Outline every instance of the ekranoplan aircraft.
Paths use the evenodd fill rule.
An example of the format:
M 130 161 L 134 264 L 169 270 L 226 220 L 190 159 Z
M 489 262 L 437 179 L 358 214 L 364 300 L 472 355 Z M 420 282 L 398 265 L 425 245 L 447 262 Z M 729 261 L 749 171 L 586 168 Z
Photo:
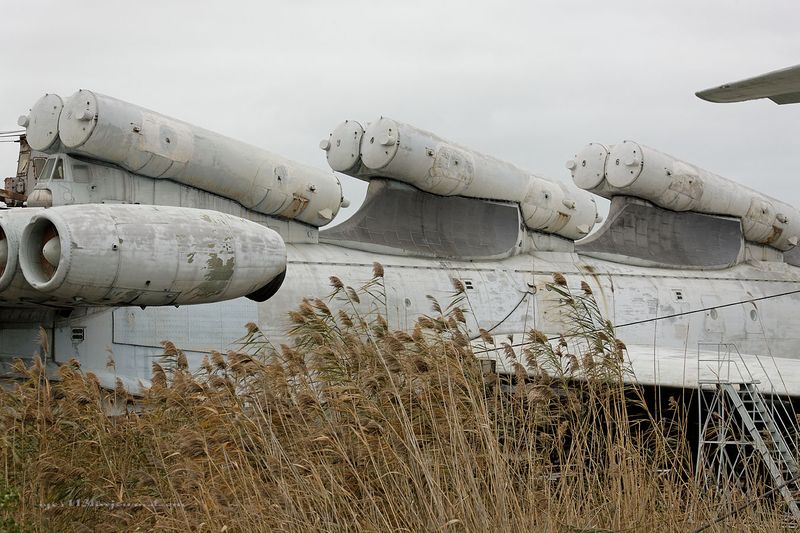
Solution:
M 553 335 L 565 329 L 558 295 L 543 288 L 558 271 L 574 285 L 585 279 L 626 344 L 636 379 L 644 385 L 697 387 L 696 349 L 701 342 L 734 342 L 741 353 L 771 356 L 753 372 L 780 375 L 784 394 L 800 397 L 800 213 L 795 207 L 636 142 L 588 145 L 567 163 L 575 185 L 552 181 L 385 116 L 369 124 L 345 120 L 321 143 L 331 169 L 369 182 L 366 200 L 351 219 L 324 231 L 345 201 L 336 175 L 293 162 L 266 151 L 110 97 L 81 89 L 68 99 L 47 93 L 20 120 L 33 153 L 22 157 L 28 171 L 3 192 L 9 204 L 26 204 L 0 211 L 0 362 L 35 353 L 40 330 L 49 338 L 49 367 L 75 358 L 110 388 L 118 378 L 134 389 L 149 380 L 152 362 L 164 352 L 160 341 L 173 340 L 196 366 L 210 350 L 225 350 L 243 336 L 243 324 L 254 321 L 268 337 L 279 343 L 288 327 L 287 312 L 304 298 L 330 294 L 329 276 L 335 275 L 353 284 L 371 279 L 375 260 L 384 265 L 390 326 L 402 330 L 431 309 L 428 294 L 446 302 L 456 278 L 466 287 L 469 333 L 477 338 L 481 329 L 520 340 L 532 327 Z M 800 102 L 800 66 L 698 93 L 711 101 L 734 101 L 767 97 L 780 104 Z M 605 224 L 591 233 L 599 219 L 593 194 L 612 200 Z M 106 366 L 110 352 L 116 366 Z

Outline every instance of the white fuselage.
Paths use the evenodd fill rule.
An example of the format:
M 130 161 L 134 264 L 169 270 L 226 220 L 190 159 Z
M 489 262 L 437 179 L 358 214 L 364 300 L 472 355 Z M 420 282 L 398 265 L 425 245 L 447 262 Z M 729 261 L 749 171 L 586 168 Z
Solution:
M 784 263 L 750 261 L 724 270 L 696 271 L 650 268 L 619 264 L 564 252 L 538 252 L 492 261 L 454 261 L 383 255 L 326 244 L 288 244 L 288 275 L 277 295 L 260 304 L 243 298 L 218 303 L 178 307 L 77 308 L 68 318 L 54 319 L 52 357 L 56 363 L 78 358 L 84 367 L 112 383 L 115 376 L 130 384 L 149 380 L 152 362 L 163 352 L 162 341 L 169 340 L 186 351 L 192 364 L 197 365 L 209 351 L 236 349 L 248 322 L 256 323 L 275 346 L 287 342 L 288 313 L 305 298 L 324 298 L 333 291 L 328 277 L 335 276 L 356 288 L 372 278 L 373 261 L 381 262 L 385 272 L 386 304 L 362 300 L 360 312 L 384 312 L 392 328 L 409 330 L 420 315 L 432 314 L 430 295 L 445 305 L 454 296 L 452 278 L 460 279 L 466 287 L 467 329 L 475 338 L 482 327 L 500 340 L 524 341 L 524 334 L 534 328 L 554 336 L 568 327 L 557 295 L 546 288 L 554 272 L 562 273 L 576 292 L 582 280 L 589 284 L 602 312 L 617 326 L 617 334 L 628 346 L 635 372 L 643 382 L 694 387 L 698 342 L 734 342 L 741 353 L 773 356 L 783 374 L 792 373 L 800 360 L 800 293 L 748 303 L 753 299 L 790 292 L 800 287 L 800 269 Z M 35 349 L 36 329 L 11 324 L 0 331 L 0 356 L 29 356 Z M 787 385 L 789 394 L 800 395 L 800 382 Z M 501 371 L 503 359 L 490 352 L 484 356 L 499 359 Z M 113 356 L 115 367 L 107 366 L 109 355 Z

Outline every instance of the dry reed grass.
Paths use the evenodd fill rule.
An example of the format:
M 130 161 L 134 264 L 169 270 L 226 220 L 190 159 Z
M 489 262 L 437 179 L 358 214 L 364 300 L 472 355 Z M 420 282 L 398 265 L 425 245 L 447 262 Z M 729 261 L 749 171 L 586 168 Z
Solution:
M 331 277 L 334 292 L 329 300 L 306 300 L 291 314 L 293 346 L 272 347 L 252 323 L 240 351 L 211 355 L 197 372 L 189 371 L 183 352 L 166 342 L 163 361 L 154 364 L 152 387 L 135 401 L 121 386 L 115 391 L 102 391 L 93 375 L 72 364 L 61 367 L 60 381 L 48 381 L 40 362 L 17 366 L 23 377 L 15 390 L 0 392 L 0 452 L 3 469 L 0 492 L 0 526 L 12 530 L 76 530 L 317 531 L 686 531 L 715 519 L 724 509 L 720 497 L 704 492 L 693 482 L 691 455 L 682 433 L 680 415 L 670 423 L 650 417 L 637 389 L 623 383 L 624 345 L 598 311 L 587 284 L 577 295 L 560 277 L 548 288 L 560 293 L 574 325 L 555 343 L 534 329 L 522 353 L 482 331 L 483 342 L 505 353 L 519 374 L 506 382 L 483 372 L 466 336 L 463 286 L 455 281 L 453 302 L 445 308 L 433 300 L 433 314 L 420 318 L 412 332 L 392 331 L 381 312 L 362 313 L 361 299 L 370 300 L 378 311 L 386 303 L 381 268 L 376 264 L 375 278 L 356 291 Z M 740 528 L 768 531 L 782 526 L 781 505 L 765 500 L 714 526 L 717 530 Z M 107 416 L 108 401 L 128 406 L 125 415 Z

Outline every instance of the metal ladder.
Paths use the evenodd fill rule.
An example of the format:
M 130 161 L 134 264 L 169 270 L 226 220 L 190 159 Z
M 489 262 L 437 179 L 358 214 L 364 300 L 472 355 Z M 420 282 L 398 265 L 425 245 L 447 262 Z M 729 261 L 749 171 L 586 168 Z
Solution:
M 798 446 L 797 439 L 800 433 L 794 411 L 781 400 L 780 388 L 775 386 L 761 359 L 752 357 L 748 359 L 765 383 L 768 397 L 763 391 L 760 381 L 754 377 L 735 345 L 728 343 L 698 343 L 698 373 L 700 430 L 697 461 L 697 474 L 721 489 L 752 472 L 749 462 L 760 461 L 769 475 L 773 487 L 783 498 L 793 519 L 800 524 L 800 502 L 794 496 L 800 493 L 800 466 L 794 454 Z
M 749 432 L 755 449 L 759 452 L 774 483 L 787 504 L 792 515 L 796 520 L 800 520 L 800 509 L 791 489 L 797 487 L 798 465 L 790 448 L 770 411 L 771 411 L 755 382 L 738 383 L 739 389 L 733 383 L 720 383 L 722 390 L 727 394 L 740 417 L 744 428 Z M 762 429 L 766 431 L 766 435 L 762 433 Z M 769 438 L 765 439 L 768 434 Z

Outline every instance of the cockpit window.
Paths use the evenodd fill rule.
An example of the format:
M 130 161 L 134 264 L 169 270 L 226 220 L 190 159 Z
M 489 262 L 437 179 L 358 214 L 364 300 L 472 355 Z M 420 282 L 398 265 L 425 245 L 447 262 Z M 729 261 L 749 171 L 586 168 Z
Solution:
M 33 165 L 34 176 L 38 181 L 42 175 L 42 169 L 46 163 L 47 159 L 42 157 L 36 157 L 32 159 Z
M 63 161 L 60 157 L 56 163 L 56 165 L 53 174 L 52 179 L 57 179 L 59 180 L 64 179 L 64 168 Z
M 46 163 L 38 179 L 44 181 L 52 179 L 60 180 L 64 180 L 64 163 L 62 158 L 56 157 L 52 158 L 48 158 Z
M 49 158 L 44 166 L 37 179 L 42 180 L 48 180 L 53 169 L 56 159 L 54 158 Z

